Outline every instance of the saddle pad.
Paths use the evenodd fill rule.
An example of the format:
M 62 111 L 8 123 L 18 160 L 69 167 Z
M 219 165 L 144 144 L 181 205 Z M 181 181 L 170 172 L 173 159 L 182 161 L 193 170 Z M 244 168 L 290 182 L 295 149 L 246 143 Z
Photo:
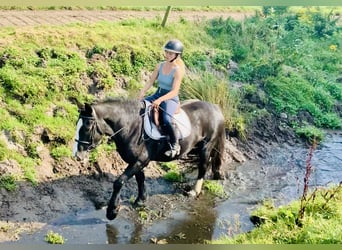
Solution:
M 164 139 L 166 136 L 162 134 L 153 121 L 153 117 L 150 116 L 152 115 L 151 108 L 151 103 L 145 100 L 146 108 L 145 107 L 144 122 L 144 128 L 146 135 L 155 140 L 157 140 Z M 185 138 L 190 135 L 191 130 L 191 126 L 190 121 L 188 116 L 185 112 L 184 110 L 180 109 L 180 112 L 176 114 L 173 116 L 173 120 L 177 127 L 177 133 L 178 139 L 182 139 Z

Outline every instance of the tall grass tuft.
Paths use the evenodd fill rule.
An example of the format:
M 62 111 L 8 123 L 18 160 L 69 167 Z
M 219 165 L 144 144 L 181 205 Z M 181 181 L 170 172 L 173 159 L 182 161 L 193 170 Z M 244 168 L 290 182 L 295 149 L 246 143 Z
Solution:
M 244 137 L 245 129 L 245 122 L 243 116 L 239 113 L 238 109 L 239 101 L 239 97 L 238 93 L 230 89 L 228 80 L 224 78 L 220 78 L 209 72 L 197 72 L 191 74 L 188 79 L 186 79 L 181 88 L 181 95 L 180 95 L 182 99 L 197 99 L 213 103 L 218 105 L 221 109 L 223 113 L 225 120 L 225 125 L 228 130 L 236 129 L 242 137 Z

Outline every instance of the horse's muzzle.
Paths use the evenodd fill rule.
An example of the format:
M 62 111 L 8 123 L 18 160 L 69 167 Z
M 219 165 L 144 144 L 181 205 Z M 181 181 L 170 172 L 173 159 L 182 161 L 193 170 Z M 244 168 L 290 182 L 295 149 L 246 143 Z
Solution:
M 87 152 L 83 151 L 79 152 L 78 150 L 77 153 L 76 151 L 74 155 L 73 155 L 75 159 L 83 164 L 85 164 L 89 162 L 89 158 Z

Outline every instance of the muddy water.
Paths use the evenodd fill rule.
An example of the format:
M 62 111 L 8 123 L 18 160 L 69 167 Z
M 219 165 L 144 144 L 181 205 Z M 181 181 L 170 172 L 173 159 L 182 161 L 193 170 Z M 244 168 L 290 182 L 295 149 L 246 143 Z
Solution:
M 303 180 L 306 169 L 306 161 L 308 158 L 309 149 L 289 147 L 285 147 L 275 149 L 271 152 L 267 159 L 247 162 L 241 165 L 237 165 L 234 171 L 231 171 L 225 181 L 225 186 L 230 194 L 230 198 L 216 206 L 217 216 L 222 222 L 220 227 L 217 221 L 213 234 L 213 238 L 217 238 L 221 235 L 233 235 L 251 230 L 254 226 L 249 219 L 250 212 L 265 200 L 272 200 L 277 206 L 286 204 L 295 199 L 300 198 L 303 192 Z M 336 184 L 342 181 L 342 136 L 334 134 L 328 136 L 325 142 L 314 151 L 311 163 L 313 170 L 311 174 L 309 185 L 313 188 L 319 186 L 326 186 L 330 184 Z
M 202 243 L 206 240 L 216 239 L 223 235 L 233 235 L 250 230 L 253 226 L 249 219 L 250 212 L 254 209 L 265 199 L 272 199 L 276 205 L 285 204 L 300 197 L 303 188 L 302 184 L 304 176 L 308 149 L 285 146 L 273 150 L 266 159 L 255 161 L 250 161 L 243 164 L 237 164 L 227 174 L 223 182 L 226 192 L 230 195 L 227 199 L 214 202 L 211 196 L 203 195 L 200 199 L 189 202 L 181 208 L 175 209 L 166 218 L 155 220 L 151 223 L 138 223 L 128 218 L 119 216 L 116 220 L 109 222 L 104 217 L 105 211 L 89 209 L 84 211 L 57 219 L 38 232 L 31 235 L 23 236 L 20 242 L 43 243 L 44 237 L 49 230 L 60 233 L 67 240 L 65 244 L 105 244 L 148 243 L 155 241 L 173 243 Z M 329 134 L 324 142 L 314 152 L 312 163 L 314 169 L 310 181 L 310 186 L 325 186 L 331 183 L 339 183 L 342 179 L 342 133 Z

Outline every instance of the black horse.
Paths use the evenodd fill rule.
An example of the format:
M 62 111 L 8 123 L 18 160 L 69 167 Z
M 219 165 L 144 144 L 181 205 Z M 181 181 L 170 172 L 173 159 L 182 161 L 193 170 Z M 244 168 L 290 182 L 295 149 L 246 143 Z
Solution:
M 118 152 L 124 161 L 129 164 L 122 174 L 114 182 L 112 195 L 108 205 L 106 215 L 109 220 L 113 220 L 117 215 L 119 208 L 119 199 L 120 191 L 123 186 L 131 177 L 135 176 L 138 186 L 138 196 L 135 202 L 136 206 L 142 203 L 146 200 L 144 167 L 151 161 L 168 162 L 185 156 L 190 152 L 196 152 L 199 157 L 198 176 L 194 189 L 195 195 L 198 195 L 201 191 L 204 176 L 209 165 L 211 164 L 213 179 L 220 179 L 220 168 L 222 161 L 225 138 L 224 116 L 218 106 L 207 102 L 197 100 L 184 102 L 180 108 L 188 115 L 191 125 L 191 133 L 186 137 L 180 140 L 181 150 L 180 154 L 174 158 L 167 157 L 163 154 L 169 147 L 167 140 L 160 140 L 146 139 L 145 136 L 143 126 L 145 112 L 141 102 L 137 100 L 130 100 L 122 98 L 117 99 L 106 100 L 91 104 L 78 104 L 80 113 L 77 125 L 76 140 L 74 151 L 74 155 L 79 160 L 83 160 L 86 152 L 94 148 L 100 143 L 103 136 L 107 136 L 115 142 Z

